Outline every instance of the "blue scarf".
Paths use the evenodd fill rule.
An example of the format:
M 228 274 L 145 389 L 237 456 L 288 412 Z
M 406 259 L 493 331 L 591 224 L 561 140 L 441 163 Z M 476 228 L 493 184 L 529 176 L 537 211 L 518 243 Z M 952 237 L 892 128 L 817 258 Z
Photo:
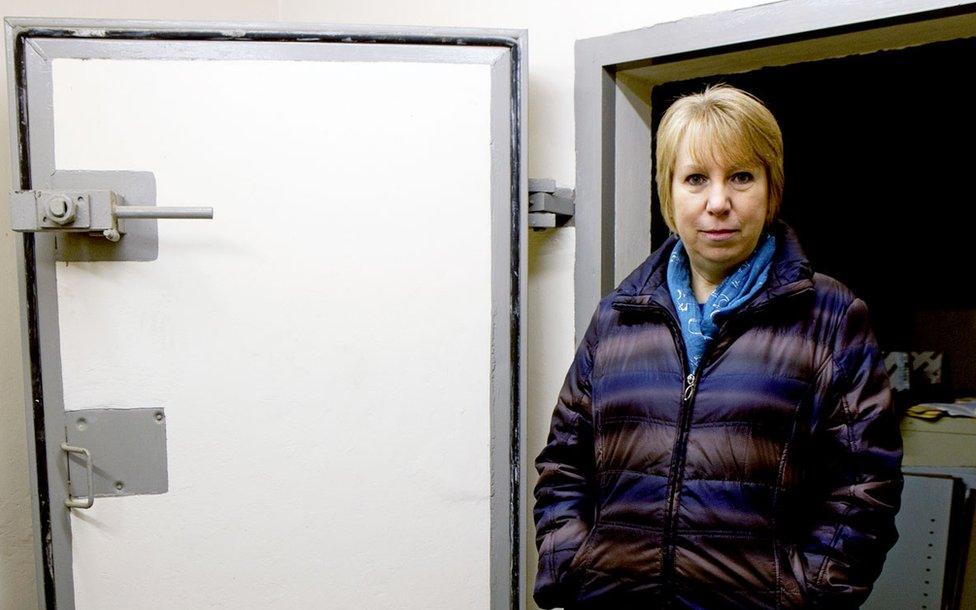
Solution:
M 704 304 L 699 305 L 691 287 L 691 277 L 689 259 L 680 239 L 676 242 L 669 259 L 667 271 L 667 283 L 679 320 L 682 334 L 686 348 L 689 370 L 695 372 L 708 343 L 714 338 L 721 318 L 727 316 L 747 302 L 760 290 L 768 277 L 776 244 L 774 236 L 767 232 L 760 240 L 750 257 L 741 263 L 735 271 L 727 276 L 708 298 Z

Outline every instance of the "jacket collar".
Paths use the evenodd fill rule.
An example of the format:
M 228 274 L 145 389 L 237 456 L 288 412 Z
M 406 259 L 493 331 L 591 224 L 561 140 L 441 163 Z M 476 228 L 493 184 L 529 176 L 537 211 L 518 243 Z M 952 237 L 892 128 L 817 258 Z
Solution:
M 777 240 L 777 247 L 771 265 L 771 274 L 765 286 L 742 311 L 768 307 L 771 303 L 813 291 L 813 268 L 806 256 L 793 229 L 781 219 L 777 219 L 769 226 Z M 619 310 L 650 309 L 665 309 L 676 317 L 674 306 L 667 287 L 666 274 L 668 260 L 679 236 L 673 234 L 620 284 L 612 301 L 612 306 Z

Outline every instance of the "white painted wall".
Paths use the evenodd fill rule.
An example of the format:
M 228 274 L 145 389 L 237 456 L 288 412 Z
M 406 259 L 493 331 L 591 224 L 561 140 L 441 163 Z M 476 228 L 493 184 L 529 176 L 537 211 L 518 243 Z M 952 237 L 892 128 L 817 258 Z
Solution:
M 680 3 L 653 3 L 642 0 L 623 0 L 607 5 L 584 0 L 501 0 L 491 3 L 449 0 L 348 2 L 337 0 L 211 0 L 207 2 L 151 2 L 147 0 L 94 0 L 81 4 L 67 0 L 0 0 L 3 15 L 85 16 L 89 17 L 320 22 L 527 28 L 529 32 L 529 167 L 531 177 L 554 177 L 561 186 L 574 185 L 573 98 L 573 42 L 578 39 L 650 26 L 665 21 L 759 4 L 756 0 L 690 0 Z M 573 285 L 574 229 L 567 228 L 529 234 L 528 351 L 528 453 L 533 459 L 545 442 L 551 408 L 573 353 Z M 0 365 L 0 486 L 5 492 L 0 502 L 0 609 L 34 608 L 33 563 L 26 467 L 26 445 L 20 359 L 7 356 Z M 5 204 L 0 208 L 0 348 L 6 354 L 18 354 L 20 344 L 13 239 Z M 10 152 L 5 144 L 0 147 L 0 176 L 4 185 L 10 185 Z M 534 546 L 528 540 L 530 568 L 536 560 Z M 3 141 L 8 143 L 7 125 L 3 122 Z M 536 480 L 532 471 L 527 486 L 529 491 Z M 0 105 L 5 111 L 8 103 L 4 95 Z M 531 586 L 534 568 L 529 573 Z

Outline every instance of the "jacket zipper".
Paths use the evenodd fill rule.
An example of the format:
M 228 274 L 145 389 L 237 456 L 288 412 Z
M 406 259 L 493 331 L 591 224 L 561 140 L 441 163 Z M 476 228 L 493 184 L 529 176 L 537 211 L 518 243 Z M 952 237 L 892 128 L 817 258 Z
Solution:
M 668 504 L 662 536 L 662 576 L 666 587 L 670 585 L 675 568 L 674 556 L 675 552 L 674 538 L 677 527 L 677 508 L 678 498 L 683 482 L 683 472 L 687 450 L 687 442 L 691 426 L 692 407 L 699 383 L 701 372 L 726 334 L 733 321 L 740 322 L 745 318 L 749 318 L 768 308 L 772 304 L 787 300 L 805 290 L 798 290 L 782 295 L 780 299 L 766 301 L 752 309 L 742 310 L 737 318 L 726 320 L 719 329 L 715 337 L 706 347 L 695 371 L 690 372 L 687 365 L 686 346 L 677 321 L 665 307 L 657 304 L 620 304 L 622 308 L 633 311 L 640 310 L 650 310 L 659 311 L 665 319 L 670 330 L 677 349 L 684 377 L 678 435 L 674 445 L 668 483 Z
M 681 470 L 684 462 L 683 458 L 685 451 L 691 420 L 691 405 L 696 392 L 698 375 L 704 361 L 704 355 L 695 371 L 689 371 L 686 353 L 687 349 L 677 321 L 667 309 L 659 305 L 650 304 L 645 306 L 631 307 L 658 311 L 662 314 L 671 333 L 677 350 L 683 374 L 682 398 L 680 407 L 678 431 L 673 448 L 668 480 L 668 502 L 662 535 L 662 575 L 667 586 L 674 569 L 674 555 L 673 540 L 676 521 L 676 505 L 680 487 Z
M 668 483 L 668 504 L 665 516 L 664 530 L 662 534 L 663 555 L 662 560 L 662 575 L 666 583 L 670 583 L 675 570 L 675 548 L 674 539 L 677 526 L 677 512 L 678 498 L 682 485 L 688 437 L 690 433 L 694 398 L 697 392 L 697 382 L 705 360 L 704 352 L 694 372 L 688 373 L 686 347 L 679 329 L 675 323 L 671 328 L 675 336 L 680 338 L 679 355 L 685 375 L 679 419 L 678 433 L 674 445 Z M 670 313 L 665 310 L 666 315 L 670 318 Z M 714 341 L 705 350 L 713 345 Z

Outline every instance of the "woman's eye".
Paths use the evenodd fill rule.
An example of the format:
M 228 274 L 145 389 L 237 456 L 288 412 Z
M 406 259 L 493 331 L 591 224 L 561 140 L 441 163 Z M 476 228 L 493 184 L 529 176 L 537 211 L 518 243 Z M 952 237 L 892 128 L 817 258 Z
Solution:
M 690 185 L 695 186 L 703 185 L 706 179 L 704 175 L 700 174 L 692 174 L 685 179 Z
M 733 182 L 741 184 L 747 184 L 753 180 L 753 176 L 751 172 L 742 171 L 735 173 L 732 177 Z

